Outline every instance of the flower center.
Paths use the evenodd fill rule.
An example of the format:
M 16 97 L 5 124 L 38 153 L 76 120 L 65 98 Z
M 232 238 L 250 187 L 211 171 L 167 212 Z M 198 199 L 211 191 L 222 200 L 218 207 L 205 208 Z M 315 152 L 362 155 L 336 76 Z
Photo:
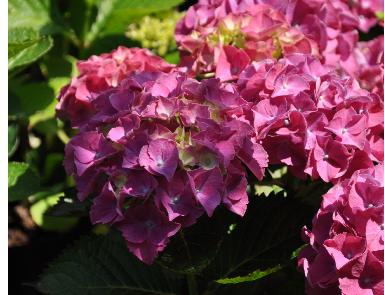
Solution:
M 347 253 L 346 257 L 349 259 L 353 258 L 352 257 L 352 254 L 351 253 Z
M 363 280 L 363 281 L 365 284 L 369 284 L 371 281 L 371 279 L 367 277 L 366 276 Z
M 164 163 L 163 159 L 159 158 L 156 162 L 157 167 L 161 167 L 165 164 Z
M 180 199 L 180 197 L 181 196 L 177 195 L 171 198 L 171 204 L 175 205 L 175 204 L 179 203 Z
M 325 161 L 329 159 L 329 155 L 327 154 L 326 153 L 323 157 L 324 162 Z
M 156 224 L 151 220 L 147 220 L 145 223 L 146 227 L 151 230 L 152 229 L 154 228 Z

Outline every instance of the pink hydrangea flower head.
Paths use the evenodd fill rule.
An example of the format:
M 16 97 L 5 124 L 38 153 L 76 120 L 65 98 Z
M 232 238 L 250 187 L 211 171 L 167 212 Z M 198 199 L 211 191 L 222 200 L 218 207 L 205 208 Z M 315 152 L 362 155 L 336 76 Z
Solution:
M 380 294 L 384 293 L 383 278 L 383 271 L 384 229 L 383 225 L 384 191 L 383 184 L 375 178 L 376 168 L 358 170 L 352 175 L 351 179 L 347 179 L 337 184 L 325 194 L 321 208 L 313 220 L 313 228 L 311 232 L 304 228 L 304 238 L 309 244 L 300 253 L 298 262 L 306 277 L 308 294 L 348 294 Z M 328 271 L 322 271 L 321 268 L 328 267 Z M 383 169 L 381 164 L 378 168 Z

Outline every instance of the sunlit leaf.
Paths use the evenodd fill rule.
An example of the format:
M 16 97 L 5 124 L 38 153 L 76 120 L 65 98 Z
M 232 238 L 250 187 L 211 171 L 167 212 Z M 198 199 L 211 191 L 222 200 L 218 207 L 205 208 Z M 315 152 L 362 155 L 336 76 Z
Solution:
M 8 30 L 8 70 L 12 70 L 20 66 L 24 66 L 34 62 L 50 50 L 53 45 L 52 37 L 46 36 L 42 36 L 38 34 L 38 32 L 30 28 L 16 28 Z
M 37 174 L 28 164 L 20 162 L 8 162 L 8 201 L 15 201 L 24 199 L 38 191 L 40 184 L 40 180 Z
M 217 283 L 224 284 L 235 284 L 247 282 L 255 281 L 262 278 L 267 276 L 282 269 L 282 266 L 279 265 L 274 267 L 263 270 L 259 270 L 259 269 L 245 276 L 240 276 L 229 278 L 225 278 L 216 280 Z

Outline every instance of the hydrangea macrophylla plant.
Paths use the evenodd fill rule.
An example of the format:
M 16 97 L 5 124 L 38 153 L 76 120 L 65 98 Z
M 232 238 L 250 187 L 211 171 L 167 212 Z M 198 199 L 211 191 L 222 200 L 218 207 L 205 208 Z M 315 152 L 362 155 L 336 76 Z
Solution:
M 326 194 L 321 208 L 314 219 L 312 231 L 304 228 L 304 239 L 308 244 L 300 254 L 299 263 L 305 274 L 308 294 L 379 294 L 383 289 L 383 184 L 383 54 L 382 37 L 368 42 L 358 42 L 358 13 L 343 1 L 273 1 L 203 0 L 190 8 L 177 27 L 175 36 L 181 51 L 181 65 L 171 65 L 146 50 L 120 47 L 111 53 L 93 57 L 78 64 L 80 75 L 61 91 L 57 108 L 58 117 L 69 120 L 80 132 L 66 145 L 64 162 L 67 173 L 73 175 L 77 185 L 79 199 L 94 198 L 90 214 L 92 222 L 112 225 L 120 230 L 130 251 L 145 263 L 150 264 L 179 230 L 192 225 L 204 214 L 211 217 L 220 204 L 242 217 L 246 212 L 248 202 L 246 173 L 250 171 L 260 181 L 268 164 L 287 165 L 291 173 L 301 179 L 308 177 L 332 183 L 334 187 Z M 214 79 L 202 74 L 214 73 Z M 196 80 L 194 74 L 207 79 Z
M 223 0 L 225 1 L 205 0 L 189 8 L 185 16 L 177 25 L 175 37 L 181 51 L 181 64 L 187 66 L 196 74 L 215 72 L 215 76 L 225 80 L 236 78 L 249 61 L 258 61 L 267 58 L 277 58 L 295 53 L 311 54 L 320 58 L 324 63 L 335 65 L 338 61 L 347 59 L 358 40 L 358 33 L 355 29 L 359 26 L 358 15 L 352 13 L 347 5 L 342 1 L 313 1 L 309 0 L 293 1 L 265 1 L 261 0 L 241 1 Z

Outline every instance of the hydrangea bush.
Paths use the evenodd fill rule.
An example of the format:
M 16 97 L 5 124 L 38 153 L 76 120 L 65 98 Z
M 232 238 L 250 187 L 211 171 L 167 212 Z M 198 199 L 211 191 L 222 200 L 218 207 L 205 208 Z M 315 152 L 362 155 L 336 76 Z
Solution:
M 298 253 L 298 268 L 305 276 L 307 294 L 382 294 L 384 265 L 383 176 L 384 141 L 383 86 L 383 35 L 362 42 L 358 36 L 382 25 L 383 7 L 381 1 L 307 0 L 285 1 L 249 0 L 201 0 L 190 7 L 177 24 L 174 35 L 181 59 L 177 65 L 167 62 L 147 49 L 121 46 L 109 53 L 94 55 L 77 63 L 78 74 L 60 92 L 56 112 L 60 120 L 69 121 L 76 133 L 66 145 L 64 163 L 67 174 L 74 177 L 79 201 L 91 200 L 90 219 L 93 224 L 103 224 L 117 229 L 125 241 L 128 250 L 144 263 L 151 265 L 177 234 L 199 222 L 201 216 L 213 217 L 221 206 L 241 217 L 247 215 L 251 188 L 262 182 L 269 167 L 285 166 L 297 181 L 323 181 L 332 187 L 322 197 L 322 203 L 310 226 L 303 226 L 302 238 L 305 245 Z

